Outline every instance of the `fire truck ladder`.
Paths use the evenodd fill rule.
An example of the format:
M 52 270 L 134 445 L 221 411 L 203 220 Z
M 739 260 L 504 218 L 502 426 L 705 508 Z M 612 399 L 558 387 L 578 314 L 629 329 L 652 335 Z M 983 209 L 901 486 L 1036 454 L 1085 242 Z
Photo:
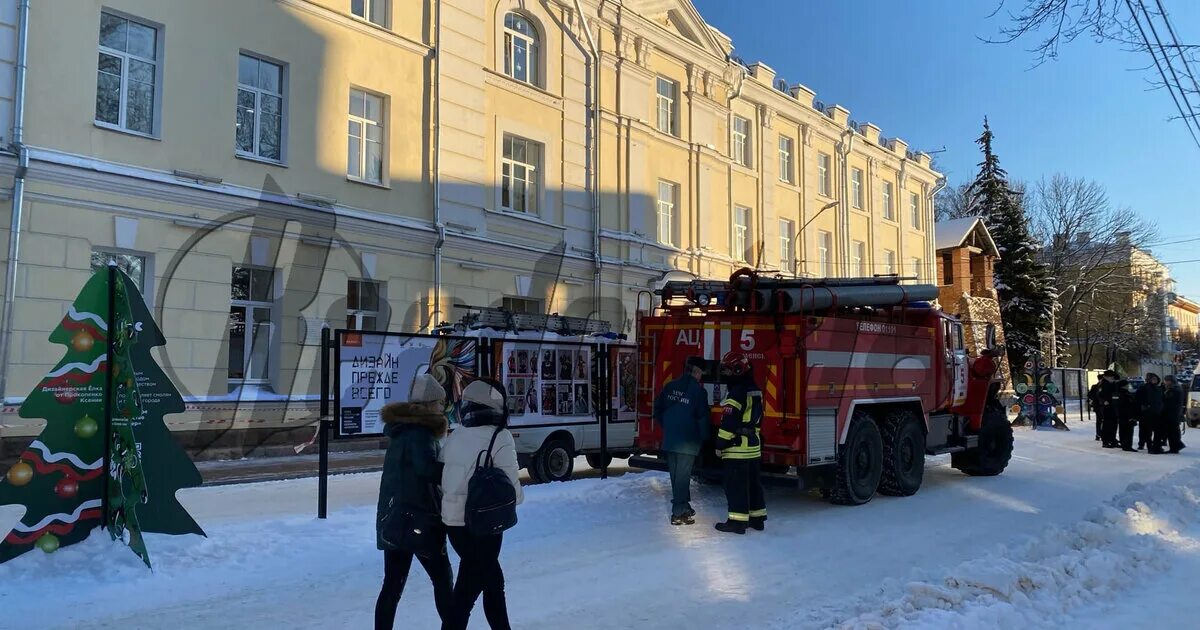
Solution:
M 761 277 L 750 269 L 743 269 L 733 274 L 729 281 L 696 280 L 667 282 L 657 293 L 662 299 L 663 308 L 697 308 L 701 310 L 728 310 L 752 313 L 807 313 L 842 307 L 881 307 L 932 301 L 938 298 L 937 286 L 925 284 L 900 284 L 909 279 L 893 275 L 867 278 L 823 279 L 797 279 L 774 277 Z
M 458 306 L 456 308 L 468 311 L 453 328 L 460 330 L 474 330 L 484 328 L 514 332 L 550 332 L 564 336 L 578 336 L 605 335 L 611 333 L 611 326 L 607 321 L 588 318 L 572 317 L 555 314 L 515 313 L 503 308 L 492 307 Z

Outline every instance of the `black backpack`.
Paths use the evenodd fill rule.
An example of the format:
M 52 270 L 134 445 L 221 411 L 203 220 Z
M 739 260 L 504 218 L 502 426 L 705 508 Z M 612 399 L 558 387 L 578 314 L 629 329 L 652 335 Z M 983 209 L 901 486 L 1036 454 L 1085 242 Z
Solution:
M 497 427 L 486 451 L 481 451 L 477 457 L 475 470 L 469 481 L 465 507 L 465 525 L 471 534 L 478 537 L 497 535 L 517 524 L 516 503 L 516 490 L 507 474 L 504 470 L 494 466 L 492 451 L 496 438 L 503 427 Z

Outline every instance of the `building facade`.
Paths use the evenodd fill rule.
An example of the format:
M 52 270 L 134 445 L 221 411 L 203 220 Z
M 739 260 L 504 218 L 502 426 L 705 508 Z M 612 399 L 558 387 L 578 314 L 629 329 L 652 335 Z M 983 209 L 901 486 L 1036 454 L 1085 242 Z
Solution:
M 598 317 L 631 334 L 639 293 L 673 277 L 723 277 L 743 266 L 794 276 L 864 276 L 893 273 L 931 281 L 935 270 L 932 211 L 938 178 L 926 156 L 869 123 L 853 123 L 847 108 L 821 104 L 807 87 L 781 82 L 767 65 L 737 62 L 731 40 L 707 24 L 688 0 L 590 0 L 529 3 L 512 0 L 212 0 L 40 0 L 32 4 L 22 39 L 17 0 L 0 0 L 1 63 L 15 69 L 19 42 L 28 42 L 26 83 L 0 85 L 3 146 L 0 172 L 6 242 L 16 178 L 22 179 L 20 242 L 3 395 L 10 404 L 19 401 L 62 356 L 47 339 L 91 271 L 114 261 L 138 281 L 169 342 L 157 358 L 189 401 L 189 413 L 170 422 L 175 430 L 198 430 L 209 444 L 231 439 L 248 449 L 311 426 L 318 383 L 316 341 L 323 326 L 418 332 L 459 317 L 462 304 Z M 36 435 L 39 421 L 17 419 L 10 405 L 0 417 L 0 437 Z M 18 145 L 10 121 L 17 108 L 25 113 Z
M 1004 329 L 996 290 L 994 284 L 994 265 L 1001 255 L 981 217 L 969 217 L 936 222 L 935 246 L 937 267 L 936 283 L 939 289 L 939 303 L 942 309 L 959 317 L 964 323 L 965 340 L 969 352 L 975 357 L 986 345 L 986 324 L 992 324 L 996 330 L 997 344 L 1004 344 Z M 1000 374 L 1008 387 L 1012 386 L 1010 366 L 1006 354 L 1001 356 Z

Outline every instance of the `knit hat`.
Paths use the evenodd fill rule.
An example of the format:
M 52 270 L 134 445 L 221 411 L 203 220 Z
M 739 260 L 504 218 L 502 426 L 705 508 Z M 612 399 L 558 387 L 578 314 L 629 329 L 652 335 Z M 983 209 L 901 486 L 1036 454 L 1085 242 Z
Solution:
M 474 403 L 488 408 L 494 411 L 503 412 L 505 405 L 505 401 L 503 393 L 498 390 L 490 383 L 484 380 L 476 380 L 469 384 L 464 390 L 461 399 L 463 403 Z
M 415 403 L 421 403 L 441 401 L 445 399 L 446 394 L 444 389 L 434 376 L 427 374 L 419 374 L 414 378 L 409 396 L 408 402 Z

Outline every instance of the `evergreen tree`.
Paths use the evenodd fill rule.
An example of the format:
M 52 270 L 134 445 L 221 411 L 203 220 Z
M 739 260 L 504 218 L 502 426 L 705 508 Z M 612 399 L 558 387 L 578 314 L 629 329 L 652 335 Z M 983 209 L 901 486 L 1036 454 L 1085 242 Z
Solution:
M 1006 173 L 992 149 L 993 134 L 985 117 L 983 134 L 977 139 L 984 156 L 978 175 L 969 188 L 969 195 L 976 214 L 983 217 L 1001 256 L 995 266 L 994 275 L 1005 331 L 1009 362 L 1016 370 L 1041 349 L 1043 335 L 1050 329 L 1055 296 L 1046 266 L 1039 258 L 1039 244 L 1030 233 L 1030 222 L 1021 199 L 1009 184 Z

